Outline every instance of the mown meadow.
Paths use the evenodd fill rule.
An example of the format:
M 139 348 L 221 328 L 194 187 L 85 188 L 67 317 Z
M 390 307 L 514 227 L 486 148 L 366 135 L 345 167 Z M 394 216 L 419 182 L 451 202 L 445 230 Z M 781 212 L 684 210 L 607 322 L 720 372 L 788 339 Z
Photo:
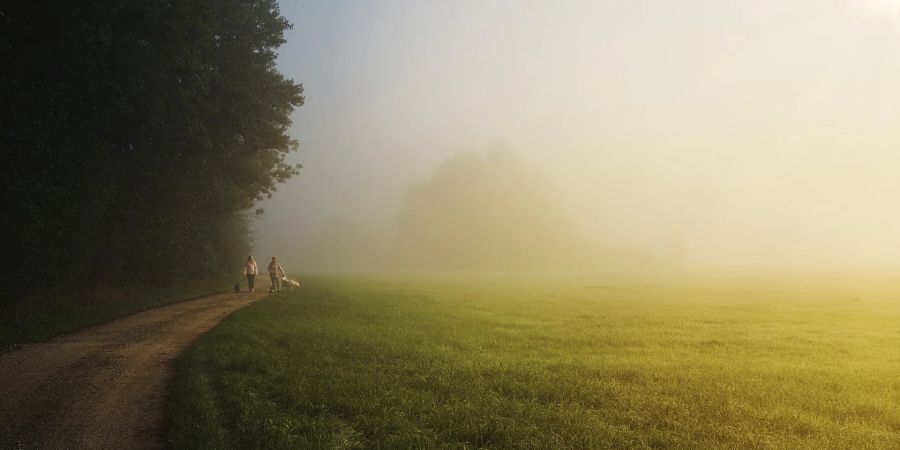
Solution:
M 236 313 L 190 348 L 178 361 L 169 404 L 168 440 L 172 448 L 292 449 L 301 448 L 555 448 L 899 448 L 900 436 L 900 282 L 859 280 L 748 278 L 647 279 L 594 276 L 497 276 L 304 277 L 301 290 L 278 294 Z

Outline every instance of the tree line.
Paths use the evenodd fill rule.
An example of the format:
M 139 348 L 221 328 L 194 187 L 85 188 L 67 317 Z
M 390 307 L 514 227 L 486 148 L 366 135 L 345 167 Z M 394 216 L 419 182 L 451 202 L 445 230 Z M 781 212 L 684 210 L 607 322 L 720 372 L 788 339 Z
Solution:
M 249 249 L 249 222 L 254 204 L 275 192 L 277 184 L 297 174 L 300 167 L 287 163 L 284 157 L 298 146 L 288 135 L 292 111 L 303 104 L 303 86 L 283 77 L 275 67 L 276 52 L 291 24 L 281 15 L 276 0 L 47 0 L 36 2 L 12 2 L 0 7 L 0 158 L 2 273 L 7 298 L 26 298 L 51 289 L 88 288 L 99 283 L 174 282 L 184 278 L 209 277 L 236 269 Z

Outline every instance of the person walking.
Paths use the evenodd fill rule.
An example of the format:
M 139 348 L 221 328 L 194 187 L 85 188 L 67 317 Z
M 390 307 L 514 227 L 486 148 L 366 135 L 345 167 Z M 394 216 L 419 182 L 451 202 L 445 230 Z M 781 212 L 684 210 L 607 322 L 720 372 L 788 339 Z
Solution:
M 280 286 L 279 280 L 285 276 L 285 272 L 283 268 L 280 263 L 274 255 L 268 267 L 268 272 L 269 272 L 272 285 L 272 289 L 278 293 Z
M 244 266 L 244 273 L 247 279 L 248 285 L 248 292 L 255 292 L 254 284 L 256 276 L 258 273 L 258 268 L 257 263 L 251 254 L 247 259 Z

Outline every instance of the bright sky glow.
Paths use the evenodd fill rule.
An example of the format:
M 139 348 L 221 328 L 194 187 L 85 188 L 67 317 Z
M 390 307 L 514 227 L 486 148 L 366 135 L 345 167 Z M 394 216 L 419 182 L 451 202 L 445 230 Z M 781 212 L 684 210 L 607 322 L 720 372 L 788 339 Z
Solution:
M 295 134 L 301 142 L 304 174 L 280 190 L 259 227 L 259 249 L 268 254 L 321 228 L 336 216 L 389 228 L 406 187 L 458 151 L 482 149 L 501 141 L 544 169 L 566 195 L 568 205 L 588 233 L 600 240 L 631 243 L 664 253 L 677 247 L 687 263 L 702 266 L 734 265 L 900 267 L 900 54 L 897 0 L 722 0 L 488 1 L 426 2 L 403 0 L 363 1 L 283 2 L 283 13 L 296 24 L 280 54 L 282 71 L 305 84 L 308 102 L 296 116 Z

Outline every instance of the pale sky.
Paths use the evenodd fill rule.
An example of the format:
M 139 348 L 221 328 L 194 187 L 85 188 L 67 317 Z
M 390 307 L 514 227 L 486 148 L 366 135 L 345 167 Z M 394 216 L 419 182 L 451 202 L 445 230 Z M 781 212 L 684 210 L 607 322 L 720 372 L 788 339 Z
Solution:
M 900 267 L 900 8 L 897 0 L 461 1 L 282 1 L 282 13 L 295 24 L 278 59 L 281 72 L 305 85 L 306 103 L 296 114 L 292 134 L 301 142 L 301 151 L 292 157 L 306 168 L 276 193 L 257 229 L 258 256 L 284 253 L 287 245 L 339 218 L 390 228 L 406 187 L 457 152 L 484 149 L 500 141 L 540 168 L 557 186 L 585 233 L 600 241 L 638 245 L 698 267 Z

